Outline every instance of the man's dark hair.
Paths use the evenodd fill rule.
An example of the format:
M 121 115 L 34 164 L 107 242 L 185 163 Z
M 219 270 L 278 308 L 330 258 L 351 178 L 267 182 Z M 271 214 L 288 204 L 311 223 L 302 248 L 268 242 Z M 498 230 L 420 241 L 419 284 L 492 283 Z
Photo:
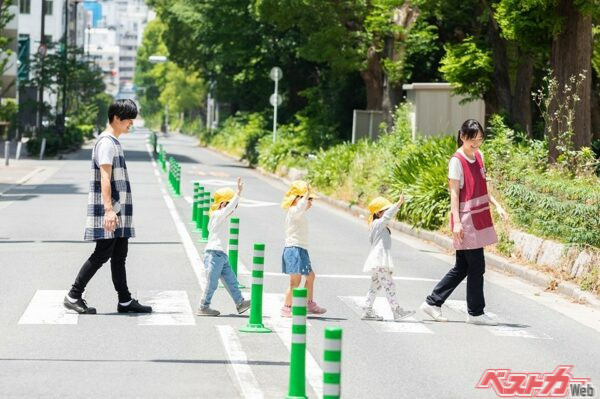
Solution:
M 138 112 L 137 107 L 134 101 L 130 99 L 119 99 L 114 102 L 109 106 L 108 111 L 108 115 L 109 123 L 112 123 L 115 116 L 118 116 L 120 120 L 129 119 L 136 119 Z

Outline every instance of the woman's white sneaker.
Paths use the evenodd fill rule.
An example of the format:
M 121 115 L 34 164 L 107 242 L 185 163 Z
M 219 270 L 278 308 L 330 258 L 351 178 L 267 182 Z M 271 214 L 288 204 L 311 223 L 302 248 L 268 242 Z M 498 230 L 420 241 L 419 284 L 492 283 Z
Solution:
M 448 320 L 447 318 L 442 315 L 441 307 L 429 305 L 427 302 L 423 302 L 421 306 L 420 305 L 420 310 L 431 317 L 434 320 L 440 322 L 447 322 Z
M 468 315 L 467 319 L 467 323 L 478 325 L 495 326 L 499 325 L 498 321 L 492 318 L 491 317 L 484 313 L 484 314 L 477 316 Z

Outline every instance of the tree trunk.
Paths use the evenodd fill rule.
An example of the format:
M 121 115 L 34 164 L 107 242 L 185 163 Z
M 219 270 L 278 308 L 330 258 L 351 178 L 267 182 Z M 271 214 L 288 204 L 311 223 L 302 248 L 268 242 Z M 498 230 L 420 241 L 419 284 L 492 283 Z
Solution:
M 381 58 L 379 54 L 373 46 L 368 49 L 367 58 L 367 68 L 361 71 L 360 73 L 366 88 L 367 98 L 367 110 L 382 110 L 383 88 L 383 72 L 381 64 Z
M 383 78 L 383 93 L 382 102 L 383 118 L 386 124 L 388 133 L 393 127 L 393 113 L 394 109 L 400 102 L 402 94 L 402 86 L 401 82 L 393 82 L 390 78 L 389 74 L 384 71 Z M 388 37 L 385 39 L 384 50 L 384 58 L 393 59 L 397 57 L 395 49 L 396 42 L 393 37 Z
M 600 78 L 594 71 L 592 74 L 591 105 L 591 115 L 592 137 L 592 141 L 600 140 Z
M 592 16 L 582 14 L 575 4 L 574 0 L 560 0 L 557 11 L 564 19 L 564 29 L 559 35 L 555 37 L 552 44 L 551 67 L 559 87 L 557 97 L 550 108 L 550 113 L 555 112 L 557 104 L 565 101 L 566 92 L 562 89 L 567 85 L 572 85 L 569 79 L 583 73 L 585 78 L 577 94 L 580 99 L 575 105 L 574 110 L 575 116 L 573 126 L 574 134 L 572 138 L 575 149 L 591 145 L 591 65 L 592 43 Z M 549 138 L 549 160 L 553 163 L 558 155 L 557 142 L 558 127 L 555 123 L 552 129 L 546 129 L 552 134 Z
M 510 87 L 510 80 L 508 70 L 508 59 L 505 40 L 500 35 L 500 29 L 493 15 L 493 10 L 486 4 L 490 17 L 487 34 L 491 45 L 494 70 L 492 74 L 492 80 L 497 99 L 498 112 L 505 112 L 510 115 L 512 108 L 512 99 Z
M 405 1 L 403 5 L 394 9 L 392 24 L 402 27 L 401 33 L 391 36 L 385 37 L 384 44 L 383 58 L 396 63 L 400 62 L 399 70 L 395 71 L 398 77 L 403 75 L 401 62 L 404 58 L 406 53 L 406 41 L 408 34 L 418 18 L 419 12 L 416 7 L 412 7 L 409 1 Z M 390 78 L 389 74 L 384 71 L 383 82 L 383 96 L 382 105 L 383 115 L 389 132 L 393 127 L 393 114 L 395 109 L 402 99 L 402 79 L 394 80 Z
M 511 105 L 511 122 L 527 133 L 528 137 L 532 138 L 532 97 L 531 93 L 533 81 L 533 60 L 531 56 L 519 50 L 518 55 L 519 55 L 514 94 Z

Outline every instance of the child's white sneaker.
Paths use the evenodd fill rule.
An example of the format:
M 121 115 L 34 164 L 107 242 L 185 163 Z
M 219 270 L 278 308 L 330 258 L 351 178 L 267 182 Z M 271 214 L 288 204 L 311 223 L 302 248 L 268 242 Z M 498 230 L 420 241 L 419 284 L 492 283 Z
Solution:
M 441 307 L 429 305 L 427 302 L 423 302 L 421 306 L 420 305 L 420 310 L 431 317 L 434 320 L 440 322 L 447 322 L 448 320 L 447 318 L 442 315 Z
M 379 315 L 372 309 L 364 309 L 363 315 L 361 317 L 362 320 L 378 321 L 382 321 L 383 317 Z
M 391 313 L 393 313 L 394 321 L 400 321 L 415 314 L 415 311 L 404 310 L 404 309 L 400 307 L 398 308 Z
M 494 319 L 488 315 L 484 313 L 484 314 L 477 316 L 468 315 L 467 319 L 467 323 L 471 324 L 480 325 L 492 326 L 496 326 L 499 324 L 497 320 Z

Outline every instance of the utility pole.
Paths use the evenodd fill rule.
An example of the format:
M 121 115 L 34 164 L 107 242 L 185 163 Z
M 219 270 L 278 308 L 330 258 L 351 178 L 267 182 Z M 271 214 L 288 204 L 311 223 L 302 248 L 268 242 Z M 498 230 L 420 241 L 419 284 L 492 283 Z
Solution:
M 41 27 L 40 44 L 38 48 L 38 52 L 41 57 L 41 63 L 39 84 L 38 91 L 38 102 L 37 125 L 37 133 L 41 134 L 42 127 L 43 111 L 43 107 L 44 103 L 43 96 L 44 90 L 43 86 L 44 72 L 44 60 L 47 50 L 47 46 L 45 40 L 45 23 L 46 5 L 46 1 L 42 0 L 41 15 Z
M 66 129 L 66 120 L 67 98 L 67 73 L 66 68 L 68 60 L 68 54 L 67 50 L 68 46 L 68 35 L 69 13 L 69 0 L 65 0 L 64 6 L 65 10 L 64 16 L 65 20 L 63 40 L 63 60 L 64 64 L 62 72 L 62 112 L 59 123 L 59 141 L 60 147 L 62 147 L 62 143 Z

